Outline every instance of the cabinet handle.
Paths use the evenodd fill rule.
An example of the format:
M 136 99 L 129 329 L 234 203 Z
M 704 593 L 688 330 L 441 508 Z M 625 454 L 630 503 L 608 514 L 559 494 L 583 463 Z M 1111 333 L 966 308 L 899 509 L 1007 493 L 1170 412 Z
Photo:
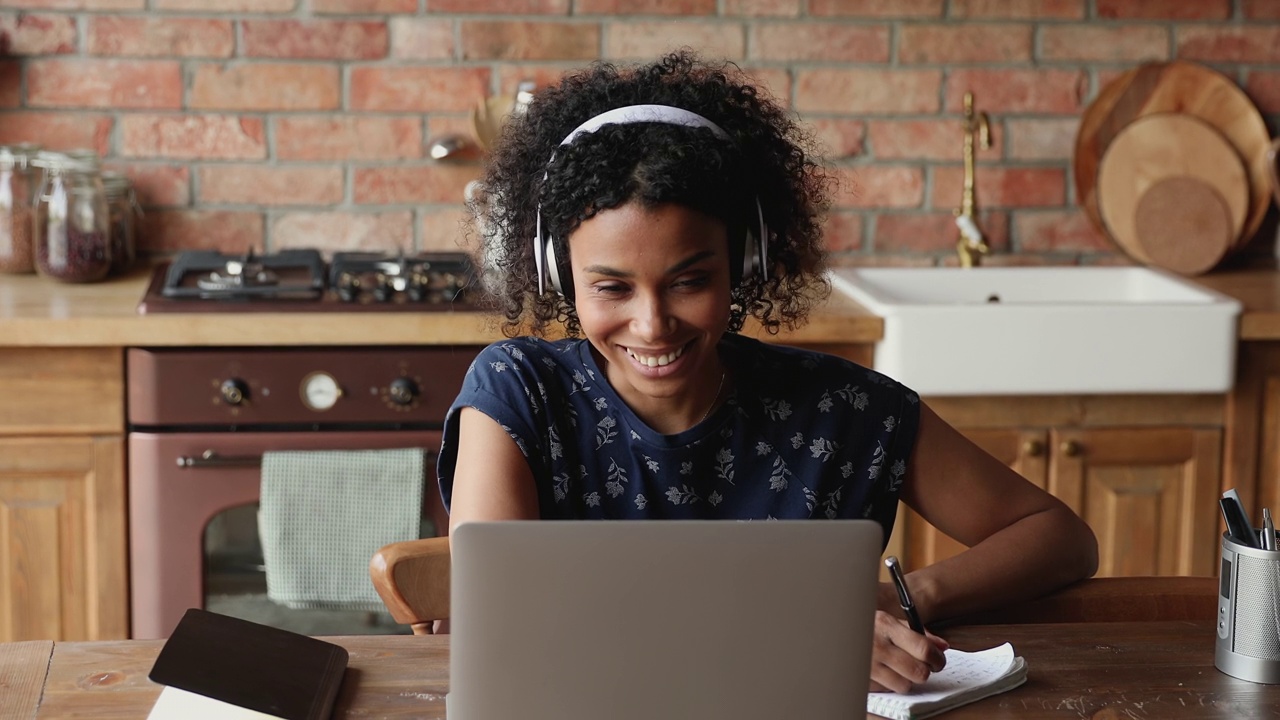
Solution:
M 1063 454 L 1069 457 L 1076 457 L 1082 454 L 1083 450 L 1081 445 L 1076 440 L 1066 440 L 1061 443 L 1060 449 Z
M 1031 439 L 1024 442 L 1023 447 L 1023 454 L 1030 457 L 1038 457 L 1044 454 L 1045 450 L 1044 443 L 1040 440 Z

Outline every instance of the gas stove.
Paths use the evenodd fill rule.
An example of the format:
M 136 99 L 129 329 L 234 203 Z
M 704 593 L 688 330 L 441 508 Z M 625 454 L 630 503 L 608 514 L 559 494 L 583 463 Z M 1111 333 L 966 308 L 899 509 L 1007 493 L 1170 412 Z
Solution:
M 393 311 L 425 312 L 474 309 L 479 291 L 471 262 L 464 253 L 424 253 L 408 256 L 369 252 L 337 252 L 328 263 L 317 249 L 292 249 L 266 255 L 231 255 L 214 251 L 190 251 L 179 254 L 172 262 L 157 266 L 138 310 L 140 314 L 194 312 Z

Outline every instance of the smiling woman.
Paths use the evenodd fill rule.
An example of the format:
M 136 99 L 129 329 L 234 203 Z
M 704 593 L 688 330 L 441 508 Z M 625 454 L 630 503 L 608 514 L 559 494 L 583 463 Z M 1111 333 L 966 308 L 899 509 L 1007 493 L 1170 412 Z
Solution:
M 705 64 L 681 52 L 628 70 L 601 64 L 538 93 L 525 114 L 504 126 L 483 178 L 489 202 L 477 208 L 491 282 L 511 337 L 481 351 L 449 413 L 438 468 L 451 527 L 476 519 L 873 519 L 890 535 L 899 498 L 972 550 L 906 576 L 924 622 L 1034 596 L 1094 572 L 1097 546 L 1087 526 L 1060 503 L 963 438 L 921 403 L 916 393 L 882 374 L 834 356 L 768 344 L 737 334 L 749 315 L 770 330 L 797 325 L 827 292 L 818 221 L 827 204 L 827 180 L 794 122 L 731 67 Z M 942 667 L 944 640 L 910 630 L 892 587 L 883 585 L 876 620 L 872 687 L 904 690 Z M 571 337 L 548 342 L 540 334 L 558 319 Z

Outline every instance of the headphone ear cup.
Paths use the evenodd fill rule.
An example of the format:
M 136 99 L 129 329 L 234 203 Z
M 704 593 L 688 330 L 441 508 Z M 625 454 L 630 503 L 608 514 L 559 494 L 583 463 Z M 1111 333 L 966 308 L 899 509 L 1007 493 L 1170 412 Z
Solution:
M 548 237 L 545 244 L 545 255 L 549 284 L 551 288 L 561 295 L 571 300 L 573 296 L 573 290 L 567 267 L 564 268 L 563 279 L 561 263 L 555 252 L 555 245 L 553 239 Z

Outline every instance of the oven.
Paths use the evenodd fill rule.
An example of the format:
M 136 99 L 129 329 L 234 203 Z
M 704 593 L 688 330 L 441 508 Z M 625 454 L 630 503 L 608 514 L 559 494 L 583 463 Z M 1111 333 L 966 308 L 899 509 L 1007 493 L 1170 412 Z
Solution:
M 383 613 L 333 610 L 291 610 L 268 600 L 256 520 L 263 452 L 290 450 L 364 450 L 419 447 L 428 452 L 423 511 L 423 535 L 448 527 L 433 474 L 444 417 L 478 348 L 443 346 L 381 347 L 272 347 L 130 348 L 126 351 L 131 626 L 133 638 L 166 638 L 187 608 L 199 607 L 311 635 L 408 632 Z M 173 271 L 183 260 L 158 268 L 139 312 L 240 312 L 271 311 L 430 311 L 459 306 L 455 287 L 444 302 L 425 291 L 409 294 L 410 286 L 430 287 L 421 266 L 404 272 L 405 258 L 360 258 L 383 266 L 339 280 L 329 264 L 315 264 L 308 273 L 322 273 L 320 282 L 290 275 L 292 265 L 272 267 L 273 258 L 229 258 L 233 271 L 214 269 L 222 286 L 254 289 L 249 298 L 212 283 L 192 283 L 209 278 L 210 253 L 192 253 L 194 270 Z M 201 288 L 199 292 L 163 294 L 168 287 Z M 291 283 L 319 287 L 319 292 L 298 293 Z M 299 315 L 299 321 L 322 322 L 322 317 Z M 452 257 L 437 264 L 454 270 Z

